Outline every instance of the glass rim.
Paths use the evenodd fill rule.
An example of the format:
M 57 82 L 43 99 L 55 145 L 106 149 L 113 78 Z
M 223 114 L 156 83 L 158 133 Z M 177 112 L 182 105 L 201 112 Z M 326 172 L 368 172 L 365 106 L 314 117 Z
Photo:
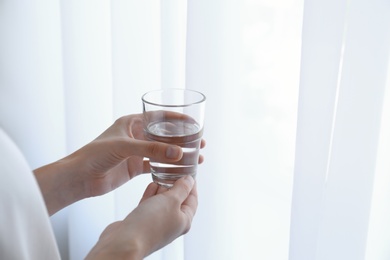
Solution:
M 206 96 L 202 93 L 198 91 L 190 89 L 172 88 L 168 88 L 166 89 L 158 89 L 149 91 L 143 94 L 141 100 L 145 103 L 151 105 L 165 107 L 186 107 L 194 105 L 199 104 L 206 101 Z M 161 92 L 159 93 L 166 92 L 167 91 L 178 91 L 195 93 L 200 95 L 200 100 L 193 102 L 192 102 L 185 104 L 174 105 L 166 104 L 162 104 L 155 102 L 148 101 L 145 96 L 152 93 L 156 93 Z

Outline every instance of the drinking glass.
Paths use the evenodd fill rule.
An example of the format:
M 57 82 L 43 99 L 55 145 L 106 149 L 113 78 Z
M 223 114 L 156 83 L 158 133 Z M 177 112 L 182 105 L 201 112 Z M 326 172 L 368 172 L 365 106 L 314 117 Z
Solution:
M 172 164 L 162 163 L 151 159 L 150 164 L 152 177 L 154 182 L 160 185 L 168 188 L 172 187 L 174 182 L 181 177 L 188 175 L 196 177 L 199 155 L 199 150 L 203 132 L 205 105 L 206 98 L 205 95 L 197 91 L 186 89 L 177 89 L 170 88 L 166 89 L 155 90 L 145 93 L 142 97 L 144 125 L 144 133 L 147 140 L 167 143 L 181 146 L 183 153 L 182 159 Z

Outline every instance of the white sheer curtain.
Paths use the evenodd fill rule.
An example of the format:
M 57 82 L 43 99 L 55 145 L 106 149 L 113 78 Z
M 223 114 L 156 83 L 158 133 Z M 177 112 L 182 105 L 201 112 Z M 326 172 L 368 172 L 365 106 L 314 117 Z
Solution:
M 389 134 L 388 130 L 389 120 L 388 94 L 389 90 L 388 71 L 390 48 L 390 2 L 381 0 L 367 1 L 362 0 L 330 1 L 306 0 L 304 8 L 301 79 L 300 89 L 295 169 L 290 248 L 290 259 L 389 259 L 390 253 L 388 246 L 388 226 L 389 208 L 387 204 L 389 184 Z
M 206 159 L 202 174 L 198 177 L 201 200 L 201 205 L 191 233 L 185 238 L 189 253 L 184 259 L 288 259 L 290 211 L 298 89 L 300 45 L 300 34 L 302 11 L 302 1 L 222 1 L 189 1 L 188 8 L 187 71 L 187 87 L 199 88 L 206 93 L 208 100 L 206 124 L 206 139 L 209 145 L 205 151 Z
M 388 87 L 389 31 L 390 8 L 387 0 L 306 0 L 303 7 L 303 0 L 169 0 L 165 1 L 105 0 L 5 0 L 0 3 L 0 124 L 22 149 L 32 168 L 51 162 L 73 151 L 94 138 L 120 116 L 141 111 L 140 98 L 145 91 L 162 87 L 188 87 L 204 92 L 208 98 L 205 135 L 208 144 L 203 153 L 206 159 L 198 173 L 199 208 L 190 233 L 148 258 L 153 260 L 263 259 L 279 260 L 292 259 L 389 259 L 388 247 L 390 230 L 389 188 L 390 92 Z M 139 176 L 116 191 L 101 197 L 82 201 L 54 215 L 52 221 L 63 259 L 82 259 L 95 242 L 105 226 L 123 217 L 135 207 L 151 176 Z

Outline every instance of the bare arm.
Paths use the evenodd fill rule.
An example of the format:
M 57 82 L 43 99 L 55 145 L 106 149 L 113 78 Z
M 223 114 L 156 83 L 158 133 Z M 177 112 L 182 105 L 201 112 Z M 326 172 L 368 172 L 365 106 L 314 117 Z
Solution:
M 180 160 L 182 156 L 182 152 L 180 147 L 154 142 L 145 141 L 143 136 L 142 115 L 130 115 L 119 119 L 103 133 L 99 137 L 70 155 L 60 160 L 34 170 L 35 175 L 43 196 L 50 215 L 79 200 L 90 197 L 104 194 L 120 186 L 139 174 L 150 172 L 149 163 L 143 158 L 152 158 L 164 162 L 172 162 Z

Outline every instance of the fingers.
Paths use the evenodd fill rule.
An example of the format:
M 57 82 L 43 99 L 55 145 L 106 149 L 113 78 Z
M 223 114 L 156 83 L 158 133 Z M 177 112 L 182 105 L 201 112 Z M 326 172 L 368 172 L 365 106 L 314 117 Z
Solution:
M 192 221 L 196 212 L 198 205 L 198 199 L 196 183 L 195 184 L 189 195 L 186 200 L 185 200 L 181 206 L 181 210 L 187 217 L 189 221 L 188 221 L 183 233 L 185 233 L 184 234 L 188 232 L 191 226 Z
M 113 126 L 107 130 L 96 140 L 97 142 L 102 141 L 107 142 L 103 147 L 107 148 L 107 143 L 111 146 L 111 151 L 116 155 L 115 159 L 120 161 L 134 155 L 150 158 L 157 161 L 164 162 L 172 162 L 177 161 L 182 158 L 183 153 L 180 147 L 166 144 L 162 142 L 154 142 L 146 141 L 143 137 L 143 125 L 142 114 L 135 115 L 131 115 L 122 117 L 116 120 Z M 170 119 L 191 120 L 188 116 L 179 113 L 169 112 L 164 114 L 165 117 Z M 126 138 L 123 134 L 120 138 L 111 138 L 110 133 L 114 131 L 115 134 L 115 129 L 120 129 L 120 132 L 126 132 Z M 200 144 L 200 149 L 204 148 L 206 144 L 205 140 L 201 139 Z M 149 114 L 157 114 L 162 113 L 154 111 Z M 199 145 L 196 141 L 192 145 Z M 103 137 L 110 137 L 107 139 Z
M 202 164 L 204 161 L 204 156 L 203 155 L 199 155 L 198 164 Z
M 149 160 L 144 160 L 143 163 L 143 172 L 141 173 L 150 173 L 151 171 Z
M 192 215 L 194 215 L 197 207 L 198 205 L 198 197 L 196 181 L 189 195 L 185 201 L 183 202 L 182 207 L 189 207 L 191 209 L 195 210 Z
M 146 141 L 134 140 L 134 144 L 135 152 L 139 152 L 140 153 L 136 155 L 141 155 L 145 157 L 151 158 L 156 160 L 167 161 L 167 160 L 172 161 L 176 161 L 180 159 L 182 157 L 183 153 L 181 148 L 179 147 L 157 142 L 150 142 Z
M 177 230 L 179 234 L 184 234 L 188 232 L 191 226 L 192 221 L 197 209 L 198 203 L 198 199 L 196 185 L 194 180 L 190 175 L 185 177 L 181 178 L 175 182 L 172 188 L 168 189 L 165 187 L 160 186 L 154 183 L 150 183 L 145 191 L 140 203 L 144 202 L 147 203 L 145 200 L 150 199 L 149 202 L 151 203 L 156 201 L 160 204 L 165 201 L 167 204 L 163 207 L 165 213 L 167 206 L 172 210 L 167 211 L 171 214 L 169 217 L 171 219 L 175 219 L 175 225 Z M 161 199 L 153 200 L 153 196 Z
M 149 184 L 146 189 L 139 203 L 141 203 L 145 200 L 157 194 L 159 189 L 159 185 L 155 183 L 153 183 L 153 182 Z
M 203 139 L 202 138 L 200 148 L 203 149 L 206 145 L 206 141 Z
M 150 158 L 157 161 L 166 162 L 173 162 L 177 161 L 181 159 L 183 155 L 182 149 L 178 146 L 169 145 L 164 143 L 158 142 L 153 142 L 141 140 L 133 139 L 126 139 L 128 138 L 119 140 L 119 144 L 113 146 L 118 158 L 125 158 L 129 157 L 133 155 Z
M 169 192 L 164 194 L 169 194 L 175 197 L 176 201 L 180 204 L 180 209 L 182 213 L 186 216 L 186 221 L 183 222 L 182 235 L 188 232 L 191 226 L 192 221 L 197 209 L 198 201 L 197 196 L 197 192 L 194 179 L 190 175 L 180 179 L 176 181 L 174 185 Z
M 150 173 L 151 173 L 151 169 L 149 159 L 148 161 L 147 159 L 143 161 L 143 168 L 142 172 L 143 174 Z M 198 162 L 198 164 L 202 164 L 204 161 L 204 157 L 203 155 L 199 155 Z M 175 164 L 180 164 L 177 162 L 175 162 Z
M 173 186 L 170 190 L 172 191 L 171 194 L 173 194 L 179 203 L 182 204 L 187 198 L 191 192 L 191 191 L 193 188 L 195 182 L 193 178 L 194 177 L 192 177 L 188 175 L 176 181 Z
M 157 191 L 157 195 L 158 194 L 165 192 L 169 190 L 170 189 L 164 186 L 159 185 L 159 187 Z

